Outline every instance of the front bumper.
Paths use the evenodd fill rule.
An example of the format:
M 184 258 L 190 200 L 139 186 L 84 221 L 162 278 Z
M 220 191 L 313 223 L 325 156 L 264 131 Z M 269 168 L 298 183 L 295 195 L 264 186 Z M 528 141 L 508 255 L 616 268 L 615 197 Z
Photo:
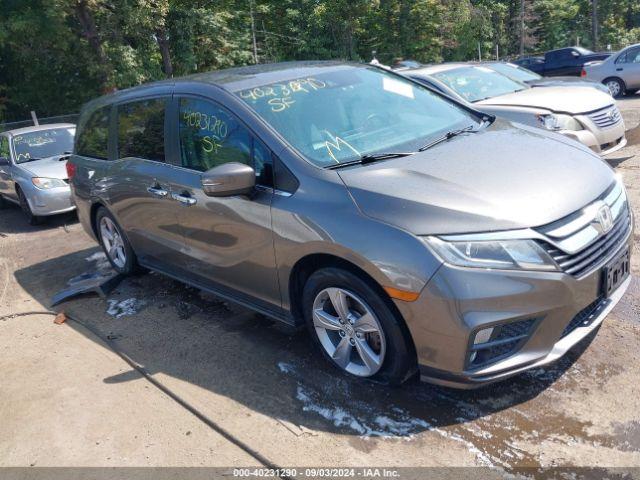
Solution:
M 579 131 L 563 130 L 557 132 L 582 143 L 597 153 L 603 156 L 608 155 L 624 147 L 627 142 L 625 135 L 625 125 L 623 119 L 611 126 L 602 128 L 595 124 L 593 120 L 587 115 L 576 115 L 575 118 L 583 125 L 584 129 Z
M 73 211 L 75 208 L 71 195 L 70 187 L 68 186 L 49 189 L 39 189 L 34 186 L 28 189 L 25 193 L 27 199 L 34 215 L 41 216 L 49 216 Z
M 579 279 L 562 272 L 507 271 L 461 268 L 443 264 L 415 302 L 395 302 L 407 323 L 415 344 L 422 381 L 460 388 L 472 388 L 508 378 L 525 370 L 554 362 L 597 328 L 623 295 L 630 282 L 629 278 L 607 299 L 602 301 L 588 323 L 569 330 L 569 323 L 601 296 L 601 266 Z M 473 334 L 483 328 L 528 320 L 535 322 L 529 334 L 512 353 L 477 367 L 468 365 Z M 607 262 L 625 248 L 632 249 L 633 228 L 627 238 L 603 263 Z

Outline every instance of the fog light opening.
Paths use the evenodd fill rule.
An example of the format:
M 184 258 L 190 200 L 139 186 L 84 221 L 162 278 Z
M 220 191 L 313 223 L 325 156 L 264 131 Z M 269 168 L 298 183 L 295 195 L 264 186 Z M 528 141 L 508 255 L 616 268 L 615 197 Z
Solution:
M 491 327 L 489 328 L 483 329 L 477 332 L 474 339 L 474 345 L 485 343 L 489 341 L 494 330 L 494 329 L 495 328 Z
M 505 323 L 482 329 L 476 332 L 473 338 L 473 344 L 471 345 L 467 362 L 469 367 L 474 368 L 483 367 L 512 355 L 525 343 L 527 339 L 531 334 L 539 318 L 530 318 L 528 319 Z

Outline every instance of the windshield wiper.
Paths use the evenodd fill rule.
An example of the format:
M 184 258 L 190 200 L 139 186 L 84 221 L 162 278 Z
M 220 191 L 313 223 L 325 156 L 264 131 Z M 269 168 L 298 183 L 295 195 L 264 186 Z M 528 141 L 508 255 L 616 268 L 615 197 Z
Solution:
M 475 125 L 471 125 L 467 127 L 461 129 L 449 131 L 444 135 L 426 144 L 418 149 L 418 152 L 422 152 L 437 145 L 441 143 L 449 140 L 455 137 L 465 133 L 476 133 L 486 125 L 490 124 L 493 120 L 487 116 L 483 121 L 481 125 L 477 127 Z
M 18 164 L 25 163 L 29 162 L 34 161 L 42 160 L 42 158 L 36 157 L 31 157 L 26 159 L 25 159 L 19 162 L 17 162 Z
M 358 164 L 366 164 L 388 159 L 399 158 L 409 156 L 415 154 L 415 152 L 386 152 L 384 153 L 366 154 L 357 159 L 332 165 L 325 167 L 328 169 L 336 169 Z

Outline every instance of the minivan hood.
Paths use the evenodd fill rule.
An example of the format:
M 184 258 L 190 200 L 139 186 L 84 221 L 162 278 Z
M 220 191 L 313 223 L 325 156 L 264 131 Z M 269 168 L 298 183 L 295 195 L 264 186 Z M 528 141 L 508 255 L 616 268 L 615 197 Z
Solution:
M 515 126 L 505 121 L 496 121 L 492 126 L 482 131 L 457 137 L 421 153 L 406 157 L 338 170 L 339 174 L 360 210 L 366 215 L 418 235 L 435 234 L 454 234 L 528 228 L 550 223 L 582 208 L 596 199 L 615 181 L 614 172 L 605 162 L 582 146 L 559 135 L 523 125 Z
M 19 164 L 18 166 L 26 171 L 30 172 L 35 177 L 63 179 L 67 179 L 66 164 L 65 156 L 58 155 L 51 157 L 34 161 Z
M 513 93 L 487 99 L 473 103 L 481 110 L 481 105 L 517 106 L 543 108 L 554 112 L 576 114 L 590 112 L 608 107 L 613 104 L 612 96 L 588 86 L 559 86 L 555 87 L 551 86 L 543 89 L 537 88 L 530 88 Z

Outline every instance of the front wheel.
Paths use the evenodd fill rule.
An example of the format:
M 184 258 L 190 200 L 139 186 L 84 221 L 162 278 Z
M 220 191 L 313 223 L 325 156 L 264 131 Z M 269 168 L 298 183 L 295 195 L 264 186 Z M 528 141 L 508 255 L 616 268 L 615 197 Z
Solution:
M 625 91 L 625 86 L 622 80 L 615 78 L 607 78 L 603 83 L 609 90 L 611 94 L 614 98 L 618 98 L 624 95 Z
M 38 216 L 33 213 L 26 197 L 20 188 L 18 194 L 19 204 L 23 212 L 27 218 L 28 223 L 33 226 L 40 225 L 43 221 L 42 217 Z
M 97 235 L 101 245 L 111 265 L 118 273 L 127 275 L 135 272 L 137 268 L 137 262 L 133 251 L 127 239 L 124 235 L 120 227 L 108 211 L 104 208 L 100 207 L 96 214 Z
M 342 371 L 355 376 L 375 379 L 391 384 L 400 384 L 411 376 L 415 371 L 415 355 L 411 341 L 402 326 L 402 320 L 397 318 L 380 294 L 358 276 L 348 271 L 337 268 L 324 268 L 311 275 L 304 288 L 303 301 L 306 322 L 314 341 L 331 363 Z

